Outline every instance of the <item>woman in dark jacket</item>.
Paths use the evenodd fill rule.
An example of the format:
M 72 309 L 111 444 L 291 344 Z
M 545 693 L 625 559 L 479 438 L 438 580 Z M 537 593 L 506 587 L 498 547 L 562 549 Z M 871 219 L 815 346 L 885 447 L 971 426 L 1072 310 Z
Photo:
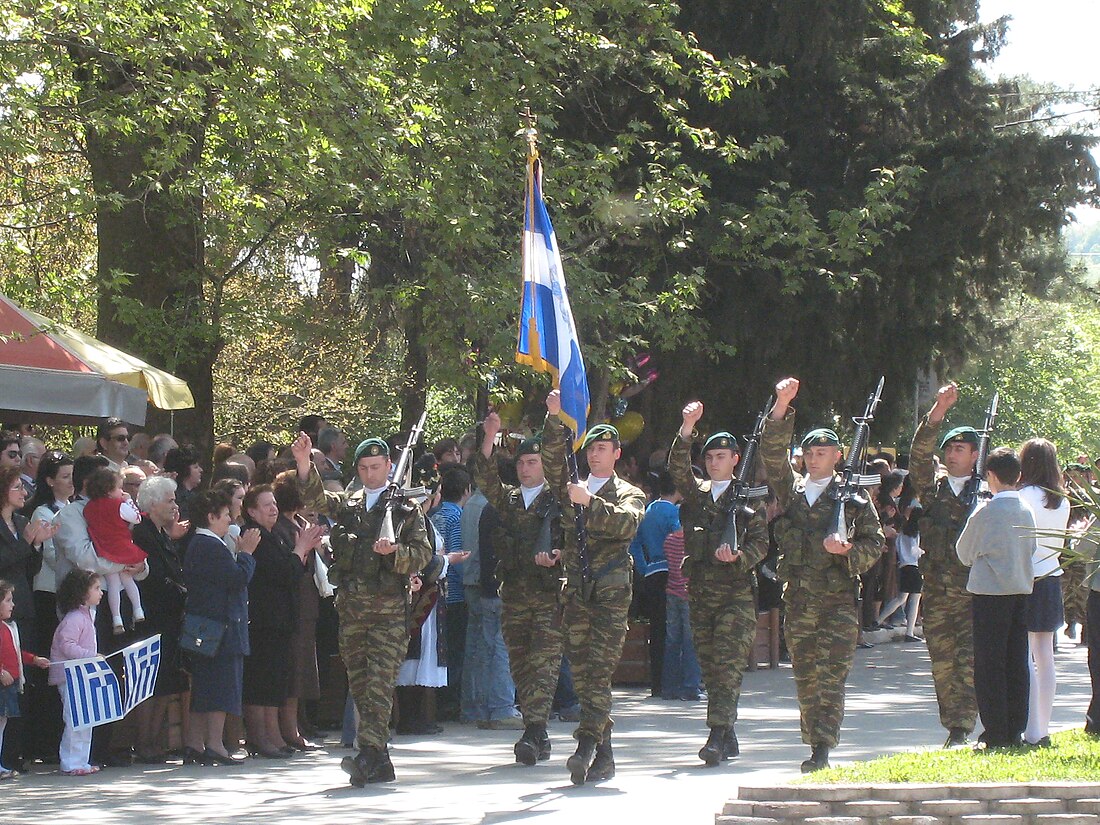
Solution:
M 223 494 L 205 491 L 192 498 L 191 522 L 198 527 L 188 546 L 184 566 L 184 581 L 187 589 L 186 613 L 224 622 L 226 629 L 214 657 L 191 654 L 189 664 L 192 678 L 191 715 L 184 752 L 184 764 L 199 763 L 209 765 L 235 763 L 224 748 L 223 733 L 226 713 L 240 714 L 242 707 L 242 683 L 243 661 L 249 650 L 248 624 L 248 586 L 255 569 L 253 554 L 259 541 L 258 531 L 248 531 L 238 540 L 236 557 L 223 541 L 230 524 L 230 500 Z
M 178 643 L 184 610 L 186 593 L 181 554 L 175 540 L 185 535 L 187 527 L 178 522 L 178 508 L 175 502 L 176 481 L 166 477 L 158 476 L 143 481 L 137 492 L 137 504 L 144 516 L 132 533 L 135 544 L 148 554 L 149 575 L 138 584 L 146 617 L 142 632 L 148 635 L 161 634 L 160 665 L 152 697 L 134 709 L 138 724 L 136 760 L 144 764 L 163 764 L 166 760 L 166 742 L 158 741 L 170 697 L 188 690 L 187 674 L 181 668 L 180 651 Z
M 303 528 L 293 543 L 274 529 L 279 517 L 278 507 L 271 486 L 265 484 L 250 488 L 243 502 L 246 530 L 256 529 L 261 537 L 255 553 L 256 571 L 249 585 L 249 620 L 248 627 L 250 651 L 244 666 L 244 715 L 250 754 L 272 758 L 293 753 L 280 734 L 279 709 L 288 697 L 289 673 L 288 660 L 292 634 L 297 622 L 297 597 L 300 580 L 305 572 L 305 559 L 321 533 L 317 528 Z

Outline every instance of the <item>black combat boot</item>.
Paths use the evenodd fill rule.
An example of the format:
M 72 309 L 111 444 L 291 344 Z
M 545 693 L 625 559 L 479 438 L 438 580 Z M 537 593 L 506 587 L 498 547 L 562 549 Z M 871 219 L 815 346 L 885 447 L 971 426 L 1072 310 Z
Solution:
M 379 760 L 376 765 L 374 770 L 367 775 L 366 779 L 367 783 L 388 782 L 395 781 L 395 773 L 388 749 L 388 745 L 382 748 Z
M 579 734 L 577 748 L 574 754 L 568 758 L 567 764 L 573 784 L 579 785 L 584 783 L 588 770 L 592 763 L 597 745 L 596 738 L 589 734 Z
M 723 760 L 734 758 L 739 756 L 739 744 L 736 735 L 732 726 L 727 731 L 723 756 Z
M 700 759 L 709 767 L 717 766 L 724 757 L 726 738 L 729 730 L 729 726 L 715 726 L 710 729 L 710 733 L 707 742 L 700 750 L 698 754 Z
M 822 744 L 813 745 L 812 753 L 810 758 L 801 763 L 801 773 L 812 773 L 829 767 L 829 763 L 828 759 L 830 748 Z
M 944 745 L 944 749 L 950 749 L 965 746 L 968 741 L 968 732 L 965 728 L 957 727 L 949 728 L 949 735 Z
M 541 726 L 541 736 L 546 737 L 545 725 L 530 724 L 525 727 L 524 733 L 514 746 L 516 762 L 528 766 L 535 766 L 540 754 L 540 733 L 539 729 Z
M 365 787 L 368 775 L 374 771 L 381 755 L 380 750 L 372 746 L 368 746 L 361 749 L 356 756 L 346 756 L 341 761 L 341 769 L 349 775 L 350 784 L 356 787 Z
M 604 738 L 603 742 L 597 746 L 593 760 L 586 774 L 586 781 L 591 782 L 609 780 L 615 776 L 615 764 L 609 732 Z
M 551 753 L 551 743 L 548 734 L 546 724 L 542 723 L 537 726 L 538 761 L 544 761 L 549 760 Z

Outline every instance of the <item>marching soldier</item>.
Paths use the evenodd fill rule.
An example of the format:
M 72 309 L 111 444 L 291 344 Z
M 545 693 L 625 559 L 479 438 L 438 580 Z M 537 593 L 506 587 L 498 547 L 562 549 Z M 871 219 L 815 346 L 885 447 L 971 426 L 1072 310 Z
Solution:
M 574 735 L 578 741 L 576 752 L 566 761 L 574 785 L 611 778 L 615 771 L 611 742 L 611 678 L 620 658 L 625 639 L 632 584 L 632 564 L 628 549 L 644 513 L 645 493 L 615 475 L 615 465 L 621 454 L 618 430 L 604 423 L 591 428 L 582 442 L 591 475 L 582 483 L 570 483 L 567 474 L 565 426 L 559 416 L 561 408 L 560 395 L 555 389 L 547 398 L 547 416 L 543 436 L 543 464 L 547 482 L 562 504 L 565 573 L 564 606 L 565 642 L 581 707 L 581 721 Z M 580 554 L 572 504 L 583 508 L 587 525 L 587 571 Z
M 722 539 L 732 501 L 734 471 L 741 457 L 738 442 L 729 432 L 717 432 L 703 443 L 702 457 L 709 480 L 698 482 L 691 470 L 691 452 L 695 425 L 703 415 L 703 404 L 691 401 L 682 411 L 683 424 L 673 443 L 669 458 L 669 471 L 683 499 L 679 513 L 685 540 L 684 576 L 689 577 L 690 614 L 694 645 L 708 692 L 707 724 L 711 734 L 698 755 L 708 767 L 740 754 L 734 727 L 743 676 L 755 635 L 757 621 L 753 590 L 753 567 L 766 556 L 769 547 L 766 512 L 762 502 L 748 522 L 744 536 L 736 553 Z
M 503 485 L 491 450 L 502 423 L 497 412 L 491 412 L 483 422 L 484 438 L 473 462 L 475 483 L 498 512 L 501 522 L 496 578 L 500 581 L 503 635 L 508 648 L 510 666 L 524 723 L 524 733 L 514 747 L 516 762 L 529 766 L 550 758 L 551 745 L 546 729 L 562 659 L 563 632 L 556 622 L 560 587 L 561 526 L 560 512 L 553 493 L 545 483 L 541 440 L 533 437 L 521 443 L 515 459 L 519 487 Z
M 379 537 L 385 509 L 382 497 L 389 479 L 391 463 L 387 442 L 375 437 L 361 442 L 354 454 L 354 467 L 362 487 L 351 493 L 327 492 L 312 461 L 310 437 L 302 433 L 292 446 L 305 506 L 332 517 L 331 544 L 335 559 L 329 571 L 330 581 L 338 586 L 337 606 L 340 622 L 340 651 L 347 670 L 349 689 L 360 715 L 357 737 L 358 756 L 343 758 L 341 765 L 355 787 L 396 779 L 387 746 L 393 693 L 408 645 L 407 594 L 410 575 L 417 574 L 432 561 L 433 551 L 427 537 L 424 516 L 415 502 L 401 502 L 392 512 L 396 543 Z
M 949 732 L 944 748 L 964 745 L 976 722 L 977 708 L 974 684 L 974 652 L 971 596 L 967 589 L 969 569 L 959 561 L 956 551 L 956 541 L 969 515 L 969 509 L 960 496 L 971 477 L 978 459 L 979 435 L 973 427 L 957 427 L 946 434 L 940 443 L 945 471 L 936 476 L 933 454 L 938 433 L 947 411 L 958 401 L 957 385 L 951 384 L 939 389 L 934 405 L 918 426 L 911 445 L 910 478 L 924 511 L 920 521 L 921 545 L 925 551 L 919 563 L 924 582 L 922 592 L 925 637 L 930 655 L 941 723 Z
M 844 506 L 849 537 L 834 535 L 832 520 L 835 501 L 830 492 L 837 485 L 835 468 L 843 455 L 837 435 L 830 429 L 814 429 L 802 441 L 806 475 L 795 474 L 788 459 L 795 415 L 789 405 L 798 393 L 799 380 L 787 377 L 776 385 L 776 401 L 762 436 L 761 451 L 769 481 L 786 513 L 775 524 L 775 535 L 784 561 L 787 583 L 784 599 L 786 606 L 785 632 L 800 705 L 802 740 L 812 748 L 811 756 L 800 765 L 804 774 L 828 767 L 828 752 L 837 745 L 843 715 L 845 683 L 854 659 L 859 630 L 854 594 L 859 575 L 873 566 L 886 542 L 873 504 Z

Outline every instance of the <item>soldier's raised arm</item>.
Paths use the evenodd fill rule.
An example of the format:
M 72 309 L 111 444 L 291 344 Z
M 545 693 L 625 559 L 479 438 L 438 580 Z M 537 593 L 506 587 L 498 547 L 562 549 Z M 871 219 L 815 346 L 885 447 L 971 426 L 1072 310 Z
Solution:
M 484 436 L 479 450 L 474 454 L 472 468 L 475 485 L 498 511 L 504 511 L 508 491 L 501 481 L 496 462 L 493 457 L 493 448 L 496 437 L 501 429 L 501 420 L 498 414 L 494 411 L 488 414 L 483 423 Z
M 789 456 L 789 451 L 794 428 L 794 410 L 789 405 L 797 395 L 800 384 L 798 379 L 791 377 L 779 381 L 775 387 L 776 402 L 767 421 L 761 438 L 760 451 L 770 485 L 775 492 L 781 506 L 784 510 L 790 505 L 795 479 Z
M 958 387 L 952 383 L 939 389 L 933 407 L 922 419 L 915 431 L 910 451 L 910 477 L 917 497 L 921 498 L 930 491 L 935 480 L 935 474 L 933 458 L 936 440 L 947 411 L 958 401 Z
M 302 431 L 290 447 L 295 458 L 298 482 L 305 509 L 334 516 L 345 498 L 345 494 L 326 491 L 319 473 L 312 459 L 312 443 L 310 437 Z
M 561 403 L 559 391 L 554 390 L 546 397 L 547 415 L 544 426 L 542 450 L 544 475 L 548 486 L 559 502 L 566 503 L 570 501 L 567 490 L 568 478 L 565 456 L 566 445 L 565 436 L 565 425 L 560 418 Z
M 669 473 L 679 493 L 686 498 L 698 492 L 700 483 L 694 476 L 691 466 L 691 452 L 694 435 L 695 426 L 703 415 L 703 406 L 701 402 L 691 402 L 682 409 L 683 423 L 672 444 L 669 455 L 668 464 Z

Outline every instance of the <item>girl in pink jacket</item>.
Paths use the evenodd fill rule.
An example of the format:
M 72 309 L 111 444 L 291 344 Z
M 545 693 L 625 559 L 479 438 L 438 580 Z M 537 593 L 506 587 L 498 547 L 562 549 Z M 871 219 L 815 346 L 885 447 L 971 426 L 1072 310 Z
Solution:
M 92 727 L 73 730 L 70 698 L 66 689 L 63 662 L 68 660 L 92 658 L 98 656 L 96 636 L 91 610 L 99 604 L 103 595 L 98 574 L 73 568 L 58 587 L 57 598 L 59 608 L 65 614 L 54 635 L 51 649 L 49 682 L 59 687 L 63 705 L 65 726 L 60 747 L 60 763 L 62 775 L 83 776 L 99 772 L 99 767 L 89 764 Z

